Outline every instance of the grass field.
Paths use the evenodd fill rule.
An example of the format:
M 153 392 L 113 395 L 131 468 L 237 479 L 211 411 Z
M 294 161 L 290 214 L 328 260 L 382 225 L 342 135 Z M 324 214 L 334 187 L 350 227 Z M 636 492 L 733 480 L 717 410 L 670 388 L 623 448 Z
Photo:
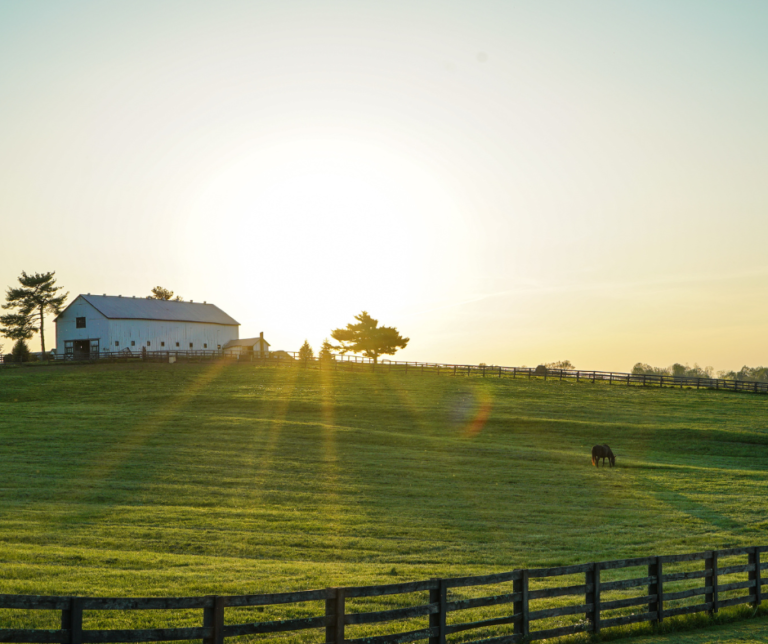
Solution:
M 519 380 L 264 368 L 242 365 L 173 365 L 67 367 L 0 370 L 0 593 L 108 595 L 186 595 L 252 593 L 487 573 L 525 566 L 542 566 L 763 543 L 768 525 L 768 397 L 732 393 Z M 607 441 L 617 455 L 617 468 L 596 470 L 590 463 L 590 446 Z M 55 616 L 26 616 L 26 623 L 48 624 Z M 23 619 L 17 613 L 0 617 L 7 624 Z

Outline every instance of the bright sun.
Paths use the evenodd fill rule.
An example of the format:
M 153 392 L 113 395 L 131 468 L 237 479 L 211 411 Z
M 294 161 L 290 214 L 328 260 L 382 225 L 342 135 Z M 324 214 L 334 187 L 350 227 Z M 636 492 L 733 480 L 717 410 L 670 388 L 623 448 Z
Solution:
M 339 315 L 367 308 L 379 314 L 394 312 L 434 296 L 435 282 L 443 283 L 452 270 L 451 250 L 466 239 L 460 208 L 446 181 L 400 154 L 354 142 L 313 140 L 262 149 L 227 166 L 198 193 L 187 239 L 196 247 L 209 247 L 229 273 L 253 276 L 255 290 L 273 304 L 290 309 L 300 297 L 323 325 L 339 321 Z M 200 270 L 192 262 L 190 271 Z

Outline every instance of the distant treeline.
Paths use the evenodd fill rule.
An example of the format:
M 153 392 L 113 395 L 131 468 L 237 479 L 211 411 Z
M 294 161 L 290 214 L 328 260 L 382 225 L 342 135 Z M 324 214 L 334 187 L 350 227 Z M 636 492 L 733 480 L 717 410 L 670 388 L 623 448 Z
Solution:
M 685 364 L 676 363 L 668 367 L 654 367 L 650 365 L 638 362 L 632 369 L 632 374 L 665 375 L 683 377 L 706 378 L 715 378 L 715 373 L 713 367 L 701 367 L 696 363 L 692 366 Z M 746 381 L 768 381 L 768 367 L 753 367 L 744 366 L 738 371 L 717 371 L 717 378 Z

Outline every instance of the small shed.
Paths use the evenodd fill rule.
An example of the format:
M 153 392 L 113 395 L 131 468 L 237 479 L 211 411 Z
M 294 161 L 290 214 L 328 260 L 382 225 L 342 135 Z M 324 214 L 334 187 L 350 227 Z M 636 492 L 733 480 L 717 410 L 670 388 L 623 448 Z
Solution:
M 240 357 L 267 357 L 271 354 L 269 350 L 270 344 L 264 339 L 262 331 L 259 337 L 254 338 L 236 339 L 231 340 L 222 347 L 225 355 L 232 355 Z

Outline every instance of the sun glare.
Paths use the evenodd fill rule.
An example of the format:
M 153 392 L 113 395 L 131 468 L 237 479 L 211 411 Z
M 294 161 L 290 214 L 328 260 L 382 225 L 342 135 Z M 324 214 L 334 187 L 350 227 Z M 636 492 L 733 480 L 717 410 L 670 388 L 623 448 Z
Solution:
M 252 277 L 258 293 L 268 297 L 272 304 L 290 309 L 298 297 L 311 307 L 314 319 L 322 322 L 323 328 L 340 322 L 338 313 L 369 308 L 379 314 L 394 313 L 436 294 L 433 279 L 440 270 L 440 283 L 452 269 L 450 262 L 440 267 L 440 255 L 462 242 L 464 228 L 461 211 L 448 185 L 437 176 L 404 156 L 362 143 L 314 140 L 266 148 L 229 164 L 199 190 L 188 232 L 189 243 L 210 248 L 229 273 Z M 279 275 L 279 284 L 292 284 L 291 291 L 279 286 L 273 276 Z M 192 261 L 190 271 L 203 270 Z

